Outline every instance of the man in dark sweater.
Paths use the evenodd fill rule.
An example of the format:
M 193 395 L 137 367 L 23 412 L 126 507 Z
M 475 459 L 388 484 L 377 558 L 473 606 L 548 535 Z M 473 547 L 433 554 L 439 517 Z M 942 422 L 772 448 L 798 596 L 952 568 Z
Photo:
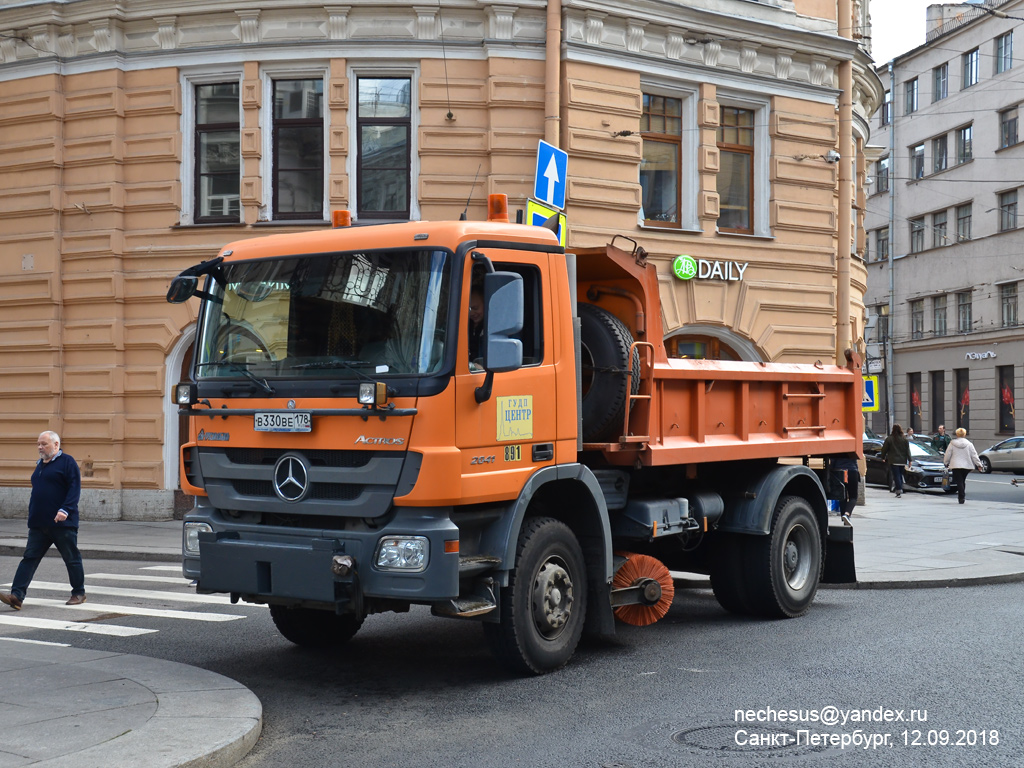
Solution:
M 78 605 L 86 602 L 82 558 L 77 546 L 79 518 L 78 511 L 81 484 L 79 468 L 74 459 L 60 450 L 60 438 L 55 432 L 45 431 L 38 438 L 39 459 L 31 479 L 32 489 L 29 502 L 28 539 L 23 558 L 17 569 L 10 594 L 0 593 L 0 602 L 20 611 L 30 583 L 39 564 L 51 545 L 56 546 L 64 561 L 68 572 L 72 593 L 66 605 Z

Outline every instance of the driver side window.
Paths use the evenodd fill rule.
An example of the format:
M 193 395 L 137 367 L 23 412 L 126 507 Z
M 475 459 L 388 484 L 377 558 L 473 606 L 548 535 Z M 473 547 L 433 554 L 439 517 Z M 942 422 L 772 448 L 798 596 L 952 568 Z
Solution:
M 495 262 L 494 267 L 497 271 L 516 273 L 522 277 L 524 294 L 524 314 L 522 330 L 513 336 L 522 342 L 524 367 L 541 365 L 544 355 L 543 330 L 543 308 L 540 271 L 538 267 L 528 264 Z M 469 329 L 469 351 L 471 366 L 476 371 L 473 361 L 482 359 L 484 315 L 483 280 L 484 268 L 476 264 L 473 269 L 467 309 L 467 325 Z M 479 326 L 474 319 L 474 301 L 478 301 L 481 309 L 479 313 Z M 474 344 L 474 333 L 479 333 L 479 339 Z

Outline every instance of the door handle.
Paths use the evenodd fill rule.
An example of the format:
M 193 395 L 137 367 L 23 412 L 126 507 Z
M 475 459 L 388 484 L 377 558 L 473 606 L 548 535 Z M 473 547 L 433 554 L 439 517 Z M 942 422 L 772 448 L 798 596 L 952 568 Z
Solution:
M 550 461 L 553 459 L 554 453 L 553 443 L 545 443 L 541 444 L 536 444 L 532 446 L 532 460 L 534 463 L 538 463 Z

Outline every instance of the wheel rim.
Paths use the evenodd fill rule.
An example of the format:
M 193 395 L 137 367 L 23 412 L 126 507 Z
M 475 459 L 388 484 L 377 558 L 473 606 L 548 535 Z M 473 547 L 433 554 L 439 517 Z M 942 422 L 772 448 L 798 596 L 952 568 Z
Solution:
M 801 525 L 796 525 L 789 531 L 783 549 L 783 571 L 786 582 L 790 589 L 798 591 L 806 586 L 811 572 L 812 558 L 811 533 L 807 528 Z
M 573 594 L 573 586 L 572 579 L 563 561 L 559 558 L 548 558 L 540 568 L 534 582 L 532 599 L 534 623 L 539 633 L 546 639 L 553 639 L 559 635 L 567 625 L 572 612 Z

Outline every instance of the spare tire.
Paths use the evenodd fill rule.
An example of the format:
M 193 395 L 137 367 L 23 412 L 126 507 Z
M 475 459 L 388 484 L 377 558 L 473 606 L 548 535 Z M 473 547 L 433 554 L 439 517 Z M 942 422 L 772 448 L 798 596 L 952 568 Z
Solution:
M 634 350 L 631 361 L 629 352 L 634 340 L 632 334 L 623 322 L 607 311 L 594 305 L 582 303 L 576 308 L 581 324 L 582 429 L 584 442 L 598 443 L 615 441 L 621 435 L 629 394 L 637 394 L 640 383 L 640 360 L 638 351 Z M 631 381 L 628 375 L 632 369 Z

